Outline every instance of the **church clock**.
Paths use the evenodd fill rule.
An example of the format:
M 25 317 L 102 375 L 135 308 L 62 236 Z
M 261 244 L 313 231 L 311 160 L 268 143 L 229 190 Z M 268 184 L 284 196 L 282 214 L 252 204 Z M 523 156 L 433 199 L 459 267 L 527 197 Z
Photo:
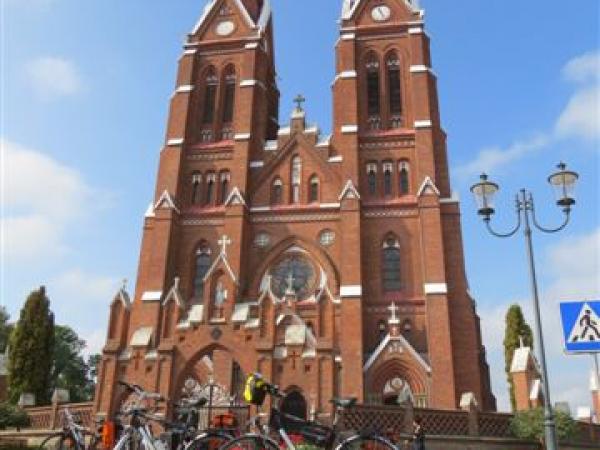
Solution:
M 371 16 L 375 21 L 380 22 L 388 21 L 391 16 L 391 9 L 386 5 L 378 5 L 373 8 L 371 12 Z

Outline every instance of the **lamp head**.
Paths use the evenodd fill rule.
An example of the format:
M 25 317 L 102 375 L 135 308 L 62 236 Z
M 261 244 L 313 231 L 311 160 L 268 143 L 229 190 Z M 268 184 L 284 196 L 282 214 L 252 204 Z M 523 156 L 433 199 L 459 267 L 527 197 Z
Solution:
M 557 205 L 567 210 L 576 203 L 574 196 L 574 189 L 579 176 L 576 172 L 567 170 L 567 165 L 562 162 L 557 165 L 557 171 L 548 177 L 548 181 L 554 190 L 557 201 L 556 200 Z
M 480 177 L 480 182 L 473 185 L 470 189 L 474 196 L 478 209 L 478 214 L 488 220 L 495 213 L 494 204 L 494 200 L 495 194 L 499 191 L 499 187 L 496 183 L 489 181 L 487 174 L 483 173 Z

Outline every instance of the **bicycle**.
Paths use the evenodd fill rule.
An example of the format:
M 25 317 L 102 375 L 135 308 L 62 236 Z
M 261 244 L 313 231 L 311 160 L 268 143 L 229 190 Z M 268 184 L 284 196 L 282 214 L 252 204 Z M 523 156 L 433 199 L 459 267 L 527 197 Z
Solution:
M 77 422 L 74 416 L 68 408 L 65 408 L 63 412 L 64 416 L 63 421 L 63 429 L 59 432 L 52 434 L 42 441 L 39 447 L 40 450 L 50 449 L 57 450 L 95 450 L 100 439 L 98 435 L 89 431 L 89 430 Z M 89 445 L 86 447 L 86 439 L 89 439 Z
M 300 435 L 307 444 L 329 450 L 352 450 L 356 449 L 375 450 L 399 450 L 391 441 L 375 432 L 364 430 L 345 438 L 342 437 L 342 433 L 338 426 L 340 413 L 356 404 L 357 399 L 353 398 L 342 399 L 336 398 L 330 401 L 335 407 L 334 421 L 331 427 L 312 421 L 308 421 L 281 411 L 280 407 L 283 396 L 278 387 L 264 381 L 259 373 L 253 376 L 261 380 L 261 389 L 275 399 L 275 405 L 271 407 L 268 425 L 262 425 L 258 416 L 251 421 L 258 432 L 248 433 L 225 444 L 220 450 L 280 450 L 281 448 L 289 450 L 296 450 L 296 446 L 289 432 L 291 428 L 297 429 Z M 276 441 L 276 437 L 280 437 L 280 442 Z M 263 394 L 260 404 L 264 398 Z M 273 430 L 273 437 L 270 430 Z
M 153 400 L 158 403 L 167 401 L 159 394 L 146 391 L 138 385 L 119 381 L 120 385 L 125 387 L 128 391 L 134 395 L 134 403 L 118 414 L 119 419 L 129 417 L 129 424 L 119 423 L 122 434 L 113 448 L 115 450 L 216 450 L 233 438 L 227 433 L 216 430 L 208 430 L 198 433 L 196 429 L 197 425 L 197 414 L 191 413 L 206 404 L 207 400 L 203 398 L 189 401 L 183 404 L 174 404 L 178 413 L 179 421 L 170 422 L 150 411 L 144 403 L 148 400 Z M 165 430 L 158 439 L 154 437 L 149 422 L 159 423 Z

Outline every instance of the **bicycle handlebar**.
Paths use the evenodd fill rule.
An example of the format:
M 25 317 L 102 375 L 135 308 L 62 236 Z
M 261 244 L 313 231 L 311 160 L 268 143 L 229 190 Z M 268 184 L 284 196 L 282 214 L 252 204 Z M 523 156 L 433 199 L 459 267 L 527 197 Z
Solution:
M 164 397 L 160 394 L 151 392 L 145 390 L 140 386 L 136 384 L 132 384 L 119 379 L 118 384 L 125 387 L 129 391 L 137 395 L 140 402 L 141 401 L 147 399 L 155 400 L 161 402 L 166 401 Z

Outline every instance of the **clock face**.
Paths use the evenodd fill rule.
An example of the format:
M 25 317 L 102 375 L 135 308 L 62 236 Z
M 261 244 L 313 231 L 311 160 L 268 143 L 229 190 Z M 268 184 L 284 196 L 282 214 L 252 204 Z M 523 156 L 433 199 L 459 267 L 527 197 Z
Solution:
M 226 20 L 218 23 L 215 29 L 216 33 L 220 36 L 227 36 L 231 34 L 235 29 L 235 25 L 232 21 Z
M 379 22 L 386 21 L 390 18 L 391 14 L 391 11 L 389 7 L 385 5 L 381 5 L 374 7 L 371 12 L 372 19 Z

